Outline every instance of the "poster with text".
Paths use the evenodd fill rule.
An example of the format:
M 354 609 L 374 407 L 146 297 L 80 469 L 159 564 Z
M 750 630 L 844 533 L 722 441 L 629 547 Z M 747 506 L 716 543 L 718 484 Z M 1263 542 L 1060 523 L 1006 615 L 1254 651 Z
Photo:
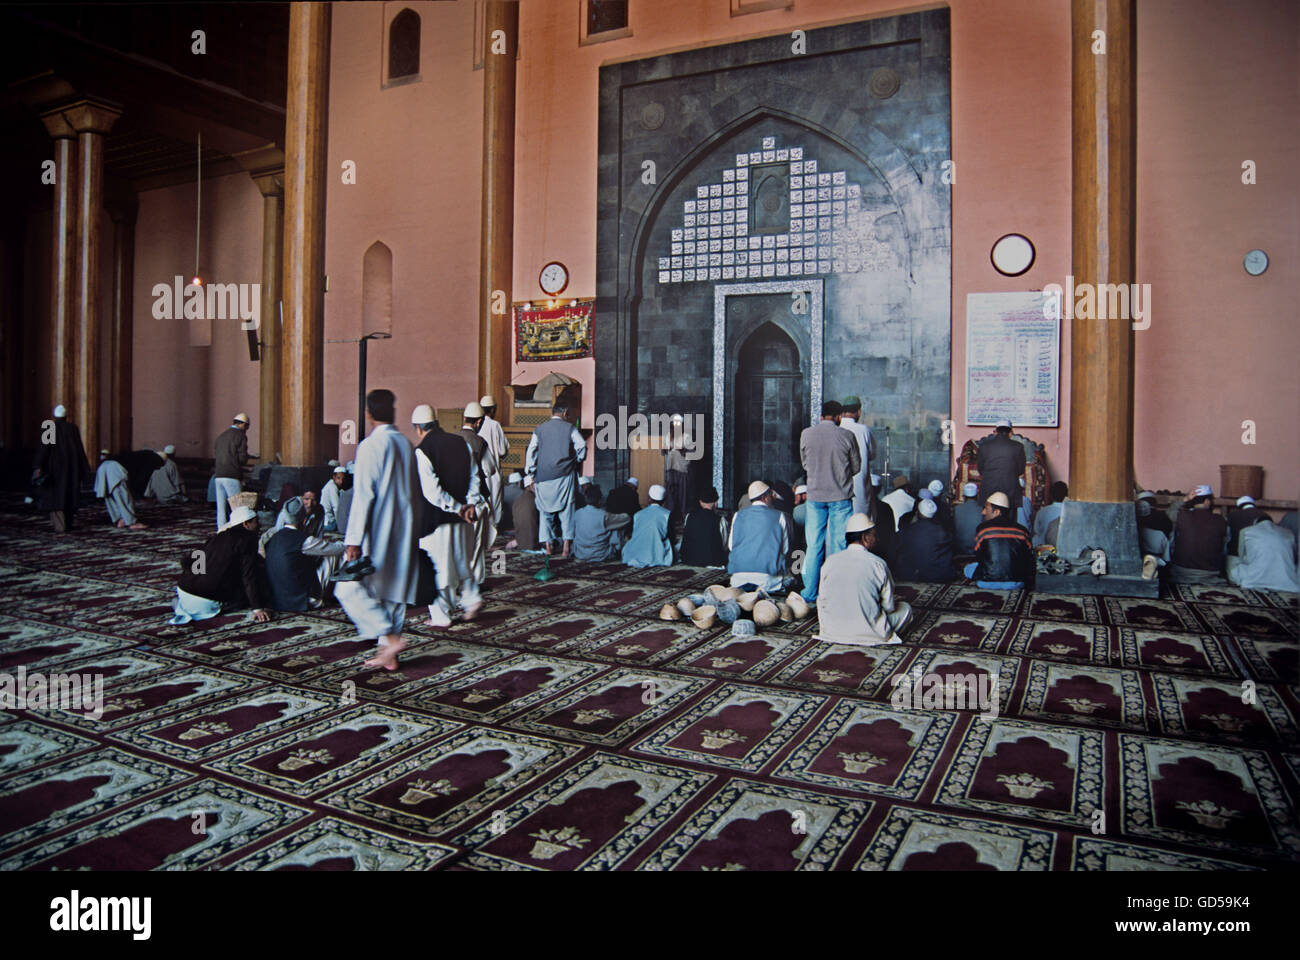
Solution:
M 1058 427 L 1060 352 L 1060 301 L 1037 291 L 998 293 L 971 293 L 967 295 L 966 391 L 966 424 L 972 426 L 993 424 L 1005 417 L 1016 427 Z

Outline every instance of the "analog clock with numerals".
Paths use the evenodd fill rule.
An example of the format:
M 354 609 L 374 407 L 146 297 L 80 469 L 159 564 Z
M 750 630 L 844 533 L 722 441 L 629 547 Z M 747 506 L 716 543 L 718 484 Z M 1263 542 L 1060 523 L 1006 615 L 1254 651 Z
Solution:
M 541 270 L 539 276 L 539 285 L 545 294 L 551 296 L 556 296 L 565 290 L 569 281 L 569 273 L 566 266 L 557 261 L 553 261 L 546 264 Z

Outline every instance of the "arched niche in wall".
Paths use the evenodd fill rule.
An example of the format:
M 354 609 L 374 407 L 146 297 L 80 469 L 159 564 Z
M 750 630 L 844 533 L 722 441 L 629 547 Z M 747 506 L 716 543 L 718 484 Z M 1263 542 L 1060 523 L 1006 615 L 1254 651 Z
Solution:
M 362 273 L 362 335 L 380 332 L 392 334 L 393 270 L 393 258 L 391 250 L 382 242 L 377 241 L 368 248 L 363 256 Z
M 421 21 L 419 15 L 409 8 L 404 8 L 391 21 L 388 29 L 386 82 L 390 84 L 398 82 L 412 82 L 420 79 L 420 43 Z

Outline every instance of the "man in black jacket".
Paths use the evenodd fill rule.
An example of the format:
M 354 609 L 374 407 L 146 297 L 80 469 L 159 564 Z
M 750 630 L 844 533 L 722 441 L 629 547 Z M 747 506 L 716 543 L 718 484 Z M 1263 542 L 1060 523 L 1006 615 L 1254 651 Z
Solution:
M 936 518 L 937 506 L 933 499 L 921 499 L 916 508 L 917 518 L 898 534 L 895 561 L 891 566 L 893 574 L 899 581 L 943 582 L 954 580 L 952 536 Z
M 687 515 L 678 561 L 685 565 L 703 567 L 722 567 L 726 565 L 728 557 L 723 530 L 725 523 L 715 510 L 719 497 L 715 487 L 710 486 L 700 497 L 697 508 Z
M 208 540 L 200 551 L 187 551 L 182 558 L 182 574 L 177 585 L 177 597 L 173 604 L 175 612 L 169 623 L 176 625 L 215 617 L 225 609 L 237 609 L 245 604 L 252 609 L 253 620 L 264 622 L 270 619 L 265 607 L 258 566 L 258 522 L 256 514 L 247 506 L 232 510 L 229 522 Z
M 49 513 L 55 532 L 62 533 L 73 528 L 79 501 L 81 484 L 95 473 L 89 465 L 78 428 L 66 420 L 66 408 L 60 404 L 54 408 L 53 419 L 42 424 L 41 442 L 36 454 L 32 481 L 38 483 L 40 508 Z
M 966 565 L 964 573 L 981 587 L 995 589 L 1019 589 L 1027 587 L 1033 576 L 1035 563 L 1031 536 L 1027 530 L 1013 520 L 1009 499 L 1005 493 L 997 491 L 989 495 L 983 509 L 984 520 L 977 529 L 975 539 L 976 562 Z
M 1019 508 L 1022 495 L 1021 481 L 1026 465 L 1024 445 L 1011 438 L 1012 426 L 1009 420 L 1003 419 L 997 423 L 995 434 L 981 441 L 978 449 L 977 465 L 980 475 L 979 495 L 982 503 L 994 492 L 1001 492 L 1007 496 L 1013 518 Z
M 270 537 L 265 547 L 266 567 L 272 609 L 299 612 L 320 607 L 324 591 L 346 548 L 342 542 L 330 543 L 306 531 L 302 526 L 307 513 L 301 499 L 293 498 L 286 503 L 287 523 Z
M 611 513 L 625 514 L 631 518 L 640 509 L 637 477 L 629 477 L 625 483 L 614 488 L 606 499 L 605 509 Z

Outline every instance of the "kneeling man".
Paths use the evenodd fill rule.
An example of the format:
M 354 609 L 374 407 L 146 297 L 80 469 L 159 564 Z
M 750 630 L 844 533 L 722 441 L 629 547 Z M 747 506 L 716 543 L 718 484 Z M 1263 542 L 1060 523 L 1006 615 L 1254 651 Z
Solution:
M 866 646 L 902 643 L 898 633 L 911 619 L 912 609 L 908 603 L 895 599 L 892 579 L 887 563 L 870 551 L 875 542 L 874 524 L 867 514 L 857 513 L 848 520 L 845 528 L 847 547 L 828 558 L 822 566 L 817 600 L 819 632 L 815 639 L 827 642 Z

